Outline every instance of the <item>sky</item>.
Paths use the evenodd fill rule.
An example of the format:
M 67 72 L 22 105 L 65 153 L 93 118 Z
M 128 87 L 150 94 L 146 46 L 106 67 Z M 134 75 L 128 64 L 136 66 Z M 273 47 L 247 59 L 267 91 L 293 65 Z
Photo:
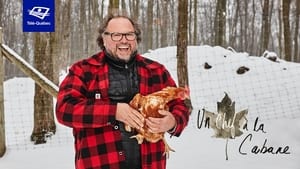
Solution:
M 278 58 L 275 53 L 267 52 L 267 56 L 276 58 L 275 62 L 266 57 L 258 56 L 250 56 L 245 52 L 238 52 L 220 47 L 202 46 L 188 46 L 188 62 L 189 84 L 193 109 L 188 126 L 179 137 L 170 137 L 166 133 L 167 142 L 176 152 L 171 152 L 167 164 L 167 169 L 180 169 L 184 168 L 195 169 L 203 168 L 208 169 L 224 168 L 237 169 L 241 168 L 246 169 L 300 169 L 300 90 L 297 84 L 300 80 L 300 64 L 287 62 Z M 4 83 L 6 138 L 7 152 L 0 160 L 0 169 L 68 169 L 74 168 L 74 154 L 72 133 L 71 129 L 58 124 L 56 134 L 48 138 L 46 144 L 34 145 L 30 140 L 30 135 L 32 131 L 33 111 L 34 81 L 28 78 L 13 78 Z M 246 115 L 247 123 L 246 127 L 240 129 L 244 134 L 228 140 L 227 149 L 228 160 L 226 160 L 226 139 L 214 137 L 214 130 L 206 126 L 202 119 L 204 109 L 218 115 L 217 103 L 224 98 L 226 92 L 234 104 L 236 114 L 243 110 L 249 111 Z M 167 47 L 150 51 L 144 55 L 165 65 L 177 82 L 176 67 L 176 47 Z

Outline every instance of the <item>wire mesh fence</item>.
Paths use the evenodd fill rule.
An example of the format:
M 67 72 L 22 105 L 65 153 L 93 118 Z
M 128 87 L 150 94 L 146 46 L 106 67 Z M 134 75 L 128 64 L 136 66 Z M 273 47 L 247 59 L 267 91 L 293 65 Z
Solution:
M 297 84 L 300 80 L 300 65 L 295 63 L 290 63 L 280 60 L 273 62 L 265 58 L 249 56 L 245 53 L 235 53 L 225 49 L 217 47 L 203 46 L 189 47 L 188 53 L 189 57 L 189 77 L 192 102 L 194 109 L 191 116 L 189 126 L 193 127 L 197 127 L 198 114 L 204 108 L 217 113 L 217 104 L 223 97 L 225 91 L 235 103 L 236 111 L 244 109 L 248 109 L 248 119 L 253 121 L 258 117 L 265 121 L 284 118 L 295 119 L 300 119 L 300 89 Z M 28 77 L 17 77 L 4 81 L 4 88 L 5 125 L 6 133 L 6 144 L 9 149 L 25 150 L 52 146 L 55 147 L 63 146 L 73 142 L 72 133 L 71 129 L 63 126 L 57 123 L 57 132 L 53 135 L 48 137 L 46 144 L 35 145 L 30 140 L 30 136 L 33 129 L 34 95 L 34 91 L 35 81 Z M 176 47 L 167 47 L 144 54 L 145 56 L 158 61 L 165 65 L 177 82 L 176 67 Z M 249 68 L 243 73 L 237 73 L 240 67 Z M 55 98 L 53 101 L 55 106 Z

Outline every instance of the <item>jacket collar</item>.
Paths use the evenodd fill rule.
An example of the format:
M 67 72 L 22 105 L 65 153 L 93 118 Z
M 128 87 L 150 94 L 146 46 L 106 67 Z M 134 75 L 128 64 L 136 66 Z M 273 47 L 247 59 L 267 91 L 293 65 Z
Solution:
M 137 51 L 136 51 L 130 56 L 130 60 L 127 62 L 123 60 L 118 59 L 112 56 L 108 53 L 105 51 L 104 51 L 106 58 L 105 56 L 105 61 L 110 65 L 116 68 L 122 69 L 126 69 L 133 66 L 136 61 L 136 59 Z
M 143 57 L 139 54 L 135 54 L 135 55 L 132 59 L 132 63 L 137 62 L 137 65 L 150 69 L 155 69 L 161 66 L 160 64 L 154 63 L 153 65 L 153 61 L 145 58 Z M 97 66 L 103 66 L 106 62 L 106 53 L 103 51 L 102 51 L 97 54 L 96 54 L 89 58 L 85 59 L 85 61 L 89 64 Z

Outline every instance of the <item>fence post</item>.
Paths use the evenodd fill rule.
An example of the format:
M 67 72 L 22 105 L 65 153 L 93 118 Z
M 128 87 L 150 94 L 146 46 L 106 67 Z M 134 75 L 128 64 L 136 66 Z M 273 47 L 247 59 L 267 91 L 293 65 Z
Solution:
M 3 33 L 2 31 L 2 27 L 0 27 L 0 157 L 1 157 L 5 154 L 6 148 L 5 139 L 5 127 L 4 110 L 4 95 L 3 91 L 4 79 L 4 66 L 2 54 L 2 42 L 3 36 L 2 38 Z

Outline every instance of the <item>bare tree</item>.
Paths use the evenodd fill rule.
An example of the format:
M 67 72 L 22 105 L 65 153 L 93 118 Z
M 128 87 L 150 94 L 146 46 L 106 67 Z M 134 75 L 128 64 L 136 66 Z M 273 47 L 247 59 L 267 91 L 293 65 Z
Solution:
M 294 58 L 296 62 L 300 62 L 299 44 L 298 42 L 299 36 L 299 28 L 300 12 L 300 1 L 298 0 L 296 0 L 296 9 L 295 24 L 294 42 Z
M 282 13 L 282 2 L 283 1 L 279 0 L 278 15 L 278 23 L 279 21 L 278 28 L 279 30 L 277 35 L 278 41 L 279 53 L 278 51 L 279 55 L 279 56 L 283 56 L 283 50 L 284 52 L 283 47 L 282 39 L 283 33 L 283 28 Z
M 1 48 L 0 49 L 0 84 L 0 157 L 1 157 L 5 154 L 6 150 L 6 145 L 5 126 L 4 109 L 4 86 L 3 88 L 4 77 L 3 60 Z M 2 37 L 3 33 L 2 32 L 2 28 L 0 24 L 0 46 L 2 43 Z
M 251 38 L 251 43 L 249 48 L 251 52 L 252 50 L 253 54 L 255 52 L 253 52 L 256 47 L 255 46 L 255 35 L 256 37 L 255 30 L 255 19 L 256 15 L 255 2 L 257 1 L 253 0 L 252 1 L 252 12 L 251 27 L 251 36 L 250 40 Z
M 0 27 L 1 27 L 5 26 L 3 24 L 3 19 L 2 18 L 4 17 L 2 17 L 4 9 L 4 0 L 0 0 Z
M 20 38 L 18 37 L 22 37 L 20 30 L 19 32 L 19 27 L 21 27 L 19 24 L 18 20 L 18 16 L 21 11 L 17 11 L 15 10 L 15 6 L 22 4 L 21 0 L 16 1 L 12 2 L 7 0 L 2 0 L 2 10 L 0 10 L 0 13 L 2 13 L 0 25 L 4 26 L 3 27 L 3 34 L 6 35 L 10 35 L 8 36 L 4 36 L 3 38 L 3 42 L 11 48 L 18 52 L 21 52 L 19 46 L 23 46 L 18 43 Z M 25 75 L 16 67 L 12 65 L 9 61 L 5 59 L 4 62 L 5 62 L 4 67 L 4 72 L 10 72 L 8 73 L 10 74 L 6 73 L 6 74 L 4 78 L 6 79 L 14 77 L 21 77 Z
M 236 44 L 238 44 L 237 41 L 238 34 L 237 29 L 238 21 L 240 13 L 239 10 L 240 12 L 240 0 L 236 0 L 235 2 L 237 3 L 231 5 L 236 7 L 232 9 L 235 10 L 231 12 L 234 13 L 234 16 L 229 19 L 229 45 L 233 47 L 237 47 Z
M 194 31 L 192 32 L 194 32 L 192 37 L 194 37 L 190 39 L 193 39 L 192 44 L 195 45 L 197 44 L 197 39 L 198 39 L 197 37 L 198 33 L 197 34 L 198 24 L 198 16 L 197 18 L 198 14 L 198 9 L 197 11 L 198 7 L 198 0 L 194 0 L 194 9 L 193 7 L 194 11 L 194 15 L 193 26 L 194 28 L 193 29 Z
M 286 60 L 288 61 L 292 61 L 291 50 L 292 50 L 291 45 L 291 37 L 290 22 L 289 24 L 290 19 L 289 14 L 290 16 L 290 8 L 291 0 L 282 0 L 283 5 L 283 9 L 282 13 L 283 17 L 283 25 L 284 41 L 284 55 Z
M 262 54 L 267 48 L 268 50 L 269 39 L 270 29 L 269 12 L 269 0 L 265 0 L 263 1 L 262 14 L 262 20 L 261 33 L 261 37 L 260 54 Z
M 132 0 L 132 2 L 130 1 L 128 2 L 131 2 L 130 7 L 131 10 L 130 11 L 131 16 L 134 20 L 138 20 L 139 16 L 139 12 L 140 8 L 139 9 L 140 4 L 140 0 Z
M 194 0 L 187 0 L 189 5 L 188 6 L 188 12 L 189 10 L 188 15 L 188 44 L 192 44 L 192 36 L 193 32 L 192 21 L 192 11 L 193 7 L 192 6 L 193 2 L 192 1 Z
M 248 50 L 249 42 L 248 37 L 249 37 L 248 33 L 249 29 L 248 30 L 249 23 L 248 18 L 249 20 L 248 7 L 249 1 L 243 1 L 244 5 L 244 25 L 242 34 L 243 38 L 244 46 L 243 51 L 247 51 Z
M 178 22 L 177 41 L 177 70 L 178 82 L 179 86 L 182 86 L 189 85 L 188 76 L 188 71 L 187 67 L 188 63 L 187 56 L 187 50 L 188 34 L 187 30 L 188 14 L 187 9 L 188 11 L 188 1 L 184 0 L 179 0 L 178 9 Z
M 121 0 L 121 5 L 122 13 L 125 13 L 127 11 L 126 8 L 126 4 L 125 0 Z
M 66 69 L 71 60 L 71 42 L 70 44 L 71 38 L 71 33 L 72 35 L 71 28 L 71 4 L 72 0 L 66 0 L 61 2 L 62 3 L 58 10 L 60 10 L 55 14 L 57 15 L 56 20 L 56 29 L 55 33 L 59 34 L 58 35 L 58 40 L 59 45 L 57 46 L 60 50 L 59 54 L 54 57 L 57 65 L 55 69 L 53 70 L 57 70 Z M 55 72 L 54 74 L 59 75 L 59 72 Z M 57 79 L 56 77 L 53 79 Z
M 225 36 L 226 12 L 226 0 L 217 0 L 216 12 L 215 19 L 215 23 L 214 27 L 215 33 L 215 40 L 214 45 L 224 46 L 225 44 Z
M 59 36 L 64 34 L 61 26 L 62 24 L 61 14 L 62 12 L 62 0 L 56 0 L 55 7 L 56 14 L 55 21 L 55 32 L 47 33 L 34 33 L 34 63 L 37 70 L 38 70 L 49 79 L 57 84 L 58 84 L 58 72 L 54 73 L 54 65 L 58 65 L 55 62 L 56 58 L 60 58 L 62 49 L 61 41 L 64 37 Z M 53 97 L 44 90 L 38 85 L 35 85 L 34 102 L 34 126 L 33 131 L 31 136 L 31 140 L 37 144 L 46 143 L 46 138 L 50 135 L 55 134 L 56 130 L 55 120 L 54 116 L 53 107 Z M 64 10 L 69 10 L 65 8 Z
M 55 134 L 56 128 L 54 120 L 53 105 L 53 97 L 47 93 L 47 92 L 37 85 L 35 85 L 34 104 L 34 126 L 33 131 L 31 135 L 31 140 L 38 144 L 45 143 L 48 135 Z M 36 69 L 38 70 L 49 79 L 53 81 L 53 65 L 52 56 L 48 54 L 53 51 L 51 49 L 47 48 L 47 44 L 55 45 L 53 41 L 49 39 L 51 38 L 50 33 L 34 33 L 34 61 Z
M 154 41 L 153 48 L 157 49 L 160 45 L 160 37 L 159 39 L 160 33 L 159 35 L 160 31 L 160 29 L 162 22 L 162 20 L 160 6 L 159 1 L 161 0 L 155 0 L 155 4 L 154 5 L 156 8 L 154 16 L 155 15 L 153 22 L 154 20 L 153 25 L 155 29 L 155 31 L 153 33 L 153 37 Z
M 73 30 L 73 32 L 78 32 L 72 34 L 73 36 L 71 41 L 72 47 L 73 50 L 71 50 L 73 59 L 76 60 L 80 57 L 85 56 L 84 48 L 85 44 L 86 46 L 84 37 L 86 34 L 86 33 L 84 29 L 85 28 L 86 12 L 85 5 L 86 1 L 79 1 L 76 7 L 74 8 L 80 8 L 76 10 L 80 10 L 78 12 L 73 14 L 76 19 L 78 23 L 74 23 Z M 77 57 L 74 57 L 75 56 Z
M 147 24 L 146 39 L 147 39 L 146 42 L 146 49 L 152 49 L 153 47 L 153 8 L 154 4 L 153 6 L 153 1 L 151 0 L 149 2 L 148 0 L 147 15 Z
M 52 44 L 54 44 L 49 46 L 50 53 L 50 57 L 54 58 L 52 59 L 53 63 L 50 65 L 56 65 L 55 69 L 54 68 L 53 71 L 53 79 L 55 84 L 58 84 L 59 74 L 58 70 L 60 70 L 60 61 L 61 61 L 65 60 L 60 58 L 66 58 L 62 56 L 61 55 L 61 51 L 63 50 L 62 48 L 61 39 L 63 39 L 63 37 L 59 36 L 63 34 L 63 32 L 61 28 L 62 23 L 61 22 L 61 14 L 62 10 L 61 6 L 62 6 L 61 0 L 56 0 L 55 5 L 55 31 L 51 33 L 50 34 L 50 43 Z M 65 9 L 66 11 L 69 9 Z M 56 70 L 55 73 L 54 70 L 55 70 Z M 66 22 L 68 22 L 67 20 Z
M 175 0 L 169 0 L 168 2 L 170 3 L 169 16 L 169 25 L 171 25 L 169 29 L 168 28 L 169 36 L 169 45 L 175 45 L 176 43 L 177 32 L 176 32 L 178 28 L 178 22 L 177 24 L 178 19 L 177 6 L 176 7 L 177 1 Z
M 244 10 L 241 10 L 241 8 L 244 8 L 244 4 L 241 2 L 243 1 L 239 2 L 240 5 L 238 17 L 239 21 L 239 25 L 237 29 L 239 29 L 239 34 L 237 38 L 238 40 L 238 46 L 240 50 L 243 50 L 244 48 L 244 41 L 243 34 L 245 22 L 243 17 L 244 13 Z
M 161 22 L 160 26 L 161 24 L 160 35 L 161 33 L 160 40 L 161 46 L 164 47 L 168 45 L 168 41 L 169 37 L 168 36 L 169 20 L 169 10 L 168 12 L 169 6 L 169 2 L 165 1 L 167 0 L 162 0 L 161 4 L 162 10 Z
M 114 13 L 119 12 L 119 0 L 109 0 L 108 12 L 110 13 Z

